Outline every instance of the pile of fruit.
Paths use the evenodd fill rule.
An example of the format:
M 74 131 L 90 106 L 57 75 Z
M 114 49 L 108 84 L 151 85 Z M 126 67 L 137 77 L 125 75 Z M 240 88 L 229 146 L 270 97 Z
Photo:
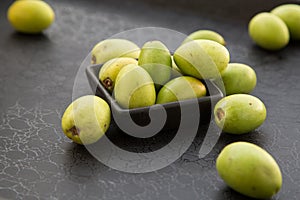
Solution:
M 173 56 L 165 45 L 160 41 L 150 41 L 145 43 L 141 49 L 132 42 L 124 39 L 107 39 L 97 44 L 92 51 L 92 64 L 103 64 L 99 73 L 99 80 L 108 91 L 112 93 L 118 104 L 122 107 L 127 109 L 150 106 L 155 104 L 159 104 L 199 97 L 206 96 L 207 90 L 203 82 L 203 78 L 211 78 L 219 76 L 219 71 L 225 69 L 229 61 L 229 52 L 224 46 L 214 41 L 200 38 L 194 41 L 183 43 L 175 52 Z M 118 51 L 111 50 L 116 48 Z
M 282 185 L 282 176 L 279 166 L 271 155 L 263 149 L 256 145 L 246 142 L 236 142 L 226 146 L 220 153 L 216 162 L 216 167 L 219 175 L 231 188 L 247 196 L 260 199 L 266 199 L 270 198 L 278 192 Z M 271 12 L 265 12 L 256 14 L 250 21 L 248 27 L 249 37 L 259 46 L 264 49 L 273 51 L 282 49 L 289 43 L 290 39 L 295 40 L 300 40 L 300 6 L 295 4 L 285 4 L 274 8 Z M 262 124 L 266 117 L 266 109 L 262 102 L 257 98 L 249 95 L 241 94 L 230 95 L 221 100 L 216 104 L 214 112 L 215 116 L 215 121 L 220 128 L 225 132 L 239 134 L 249 132 Z M 226 79 L 231 76 L 230 74 L 226 75 L 226 71 L 222 75 L 227 94 L 232 93 L 229 85 Z M 236 81 L 238 76 L 231 72 L 232 76 Z M 256 82 L 249 79 L 248 84 Z M 230 70 L 229 66 L 226 70 Z M 236 82 L 233 86 L 238 84 Z
M 161 104 L 206 96 L 208 92 L 203 80 L 221 78 L 227 95 L 216 104 L 214 110 L 215 122 L 224 132 L 235 134 L 242 134 L 250 132 L 260 126 L 266 120 L 266 107 L 260 99 L 249 94 L 256 86 L 256 73 L 251 67 L 243 63 L 230 63 L 230 55 L 224 39 L 219 33 L 209 30 L 199 30 L 189 35 L 176 50 L 173 55 L 161 41 L 150 41 L 145 43 L 141 49 L 137 45 L 130 41 L 122 39 L 108 39 L 96 44 L 92 51 L 92 64 L 101 64 L 102 66 L 99 72 L 99 80 L 121 107 L 127 109 L 150 106 L 156 104 Z M 221 178 L 233 189 L 245 195 L 256 198 L 270 198 L 280 190 L 282 182 L 282 178 L 279 166 L 270 154 L 261 148 L 253 144 L 245 142 L 236 142 L 226 146 L 219 155 L 216 162 L 216 168 Z M 100 139 L 108 129 L 111 121 L 111 109 L 105 100 L 93 95 L 87 95 L 77 99 L 68 106 L 62 117 L 62 128 L 67 137 L 77 143 L 86 145 L 94 143 Z M 276 7 L 270 12 L 259 13 L 252 18 L 248 27 L 249 35 L 258 46 L 268 50 L 278 50 L 283 48 L 289 43 L 290 39 L 300 40 L 300 6 L 295 4 L 287 4 Z M 19 32 L 30 34 L 39 33 L 48 28 L 54 21 L 55 15 L 53 10 L 45 1 L 29 0 L 18 0 L 13 3 L 8 10 L 7 15 L 10 24 Z
M 130 41 L 122 39 L 108 39 L 97 44 L 92 51 L 92 64 L 103 64 L 99 72 L 99 81 L 112 95 L 121 107 L 130 109 L 132 108 L 148 106 L 193 98 L 201 98 L 207 94 L 205 86 L 202 82 L 206 79 L 222 78 L 227 96 L 219 101 L 214 107 L 215 122 L 224 132 L 235 134 L 242 134 L 250 132 L 260 126 L 266 118 L 266 107 L 260 99 L 249 94 L 256 87 L 256 73 L 250 66 L 240 63 L 230 63 L 230 54 L 226 47 L 224 38 L 219 34 L 210 30 L 199 30 L 189 35 L 172 55 L 164 44 L 159 41 L 150 41 L 145 43 L 141 49 Z M 229 145 L 223 149 L 217 159 L 216 167 L 220 176 L 230 187 L 247 196 L 258 198 L 269 198 L 278 192 L 281 187 L 282 181 L 280 168 L 271 155 L 261 148 L 253 144 L 245 142 L 238 142 Z
M 252 18 L 249 24 L 249 35 L 257 45 L 265 49 L 270 50 L 279 50 L 285 47 L 289 43 L 290 39 L 295 40 L 300 40 L 300 5 L 294 4 L 285 4 L 274 8 L 269 12 L 265 12 L 259 13 Z
M 194 98 L 200 98 L 207 95 L 207 89 L 203 83 L 207 79 L 213 79 L 222 78 L 226 92 L 229 96 L 223 99 L 216 105 L 215 110 L 216 122 L 225 132 L 239 134 L 246 133 L 256 128 L 262 124 L 266 117 L 266 109 L 263 103 L 257 98 L 248 94 L 256 87 L 256 73 L 250 66 L 240 63 L 229 63 L 230 59 L 230 54 L 225 46 L 225 40 L 220 34 L 210 30 L 199 30 L 189 35 L 175 51 L 173 55 L 161 41 L 150 41 L 145 43 L 141 49 L 137 45 L 130 41 L 123 39 L 108 39 L 100 42 L 92 49 L 92 64 L 97 64 L 104 65 L 100 68 L 99 75 L 99 80 L 104 87 L 110 92 L 120 106 L 127 109 L 142 107 Z

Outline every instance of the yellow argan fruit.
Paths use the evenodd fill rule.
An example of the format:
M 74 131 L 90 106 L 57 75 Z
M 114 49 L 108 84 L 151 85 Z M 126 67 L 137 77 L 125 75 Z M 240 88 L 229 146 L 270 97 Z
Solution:
M 18 0 L 13 3 L 9 8 L 7 14 L 8 20 L 13 27 L 19 32 L 32 34 L 41 32 L 47 28 L 53 23 L 55 18 L 55 14 L 52 8 L 46 2 L 37 0 Z

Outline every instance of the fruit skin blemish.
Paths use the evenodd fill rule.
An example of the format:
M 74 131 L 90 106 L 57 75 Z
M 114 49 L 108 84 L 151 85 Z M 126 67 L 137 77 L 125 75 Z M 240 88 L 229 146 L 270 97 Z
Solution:
M 65 135 L 70 139 L 76 143 L 86 145 L 91 144 L 96 142 L 104 135 L 108 128 L 111 121 L 111 113 L 110 108 L 106 101 L 105 101 L 99 97 L 91 95 L 87 95 L 78 98 L 69 105 L 66 109 L 62 117 L 61 123 L 62 129 Z
M 267 113 L 266 108 L 264 104 L 261 100 L 254 96 L 247 94 L 234 94 L 225 97 L 219 101 L 215 106 L 214 111 L 215 121 L 219 128 L 228 133 L 235 134 L 242 134 L 247 133 L 256 129 L 265 121 Z

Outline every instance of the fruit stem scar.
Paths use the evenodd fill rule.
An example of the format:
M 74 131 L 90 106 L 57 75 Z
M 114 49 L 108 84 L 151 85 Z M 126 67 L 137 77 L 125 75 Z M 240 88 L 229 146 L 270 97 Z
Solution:
M 94 54 L 92 57 L 92 64 L 95 64 L 96 62 L 96 58 Z
M 105 78 L 107 79 L 103 80 L 103 83 L 105 87 L 106 88 L 110 89 L 112 87 L 113 83 L 113 81 L 109 78 Z
M 71 134 L 74 136 L 75 135 L 79 135 L 80 134 L 80 130 L 75 126 L 74 126 L 68 130 L 73 133 Z
M 218 108 L 217 111 L 217 116 L 219 121 L 221 121 L 225 116 L 225 112 L 220 108 Z

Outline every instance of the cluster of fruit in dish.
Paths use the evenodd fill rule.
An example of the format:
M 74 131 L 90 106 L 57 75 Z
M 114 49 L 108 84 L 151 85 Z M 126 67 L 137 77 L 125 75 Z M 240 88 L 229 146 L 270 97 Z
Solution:
M 256 86 L 256 73 L 249 65 L 242 63 L 230 63 L 230 55 L 224 39 L 219 33 L 209 30 L 199 30 L 189 35 L 175 51 L 173 55 L 161 41 L 148 41 L 140 48 L 131 41 L 123 39 L 108 39 L 100 42 L 92 49 L 92 64 L 102 64 L 99 74 L 99 80 L 116 101 L 122 108 L 129 109 L 184 100 L 192 98 L 200 98 L 207 95 L 207 89 L 204 83 L 206 79 L 215 79 L 219 78 L 223 81 L 226 97 L 222 98 L 214 107 L 214 119 L 216 124 L 225 132 L 233 134 L 242 134 L 250 132 L 262 125 L 266 118 L 267 112 L 264 103 L 258 98 L 249 94 Z M 247 196 L 263 199 L 271 197 L 280 190 L 282 183 L 282 177 L 280 169 L 273 157 L 266 151 L 257 145 L 246 142 L 236 142 L 226 146 L 220 153 L 216 161 L 216 168 L 221 178 L 233 189 Z M 64 133 L 75 142 L 81 144 L 90 144 L 95 142 L 103 136 L 109 127 L 111 117 L 108 103 L 96 96 L 84 96 L 74 101 L 67 109 L 62 118 L 62 125 Z M 253 17 L 249 24 L 249 35 L 258 46 L 270 50 L 279 50 L 288 44 L 290 37 L 296 40 L 300 39 L 300 29 L 299 22 L 300 10 L 299 5 L 288 4 L 277 7 L 269 13 L 261 13 Z

